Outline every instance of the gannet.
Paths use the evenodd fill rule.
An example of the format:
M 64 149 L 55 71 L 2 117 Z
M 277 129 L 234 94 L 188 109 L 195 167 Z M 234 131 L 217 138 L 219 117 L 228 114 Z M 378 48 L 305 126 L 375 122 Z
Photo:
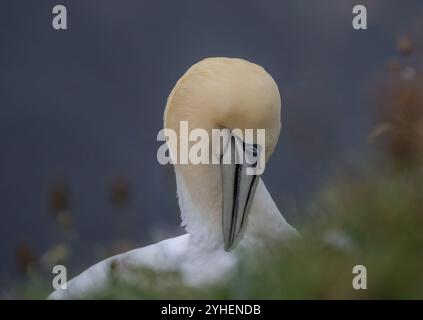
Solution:
M 221 282 L 225 280 L 237 264 L 240 250 L 246 251 L 264 247 L 271 242 L 289 239 L 298 236 L 297 231 L 287 223 L 274 202 L 260 176 L 246 176 L 243 165 L 195 164 L 174 164 L 177 187 L 177 193 L 182 221 L 186 234 L 108 258 L 94 265 L 67 283 L 67 290 L 55 290 L 48 299 L 68 299 L 79 298 L 106 287 L 110 278 L 110 269 L 114 269 L 124 278 L 134 266 L 146 267 L 158 271 L 174 271 L 179 273 L 183 282 L 190 286 L 202 286 Z M 260 147 L 267 161 L 277 144 L 281 127 L 281 102 L 278 86 L 270 75 L 260 66 L 242 59 L 217 57 L 205 59 L 191 66 L 178 81 L 168 97 L 164 115 L 164 127 L 174 129 L 177 133 L 181 121 L 188 121 L 190 128 L 202 128 L 208 131 L 214 128 L 265 129 L 265 145 Z M 219 149 L 211 152 L 225 152 Z

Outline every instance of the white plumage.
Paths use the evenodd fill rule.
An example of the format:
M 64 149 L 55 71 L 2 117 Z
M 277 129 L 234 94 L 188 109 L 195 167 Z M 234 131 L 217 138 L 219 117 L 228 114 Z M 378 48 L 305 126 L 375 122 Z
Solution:
M 178 198 L 182 218 L 187 234 L 108 258 L 91 267 L 69 282 L 66 290 L 57 290 L 50 295 L 50 299 L 63 299 L 79 298 L 103 288 L 109 283 L 112 268 L 119 277 L 130 279 L 133 267 L 147 267 L 157 271 L 174 271 L 179 272 L 183 281 L 189 286 L 201 286 L 220 282 L 226 280 L 237 264 L 239 251 L 265 247 L 273 242 L 287 239 L 297 235 L 296 230 L 289 225 L 279 211 L 260 177 L 249 207 L 248 221 L 239 236 L 239 243 L 233 250 L 227 251 L 222 234 L 222 173 L 219 165 L 175 165 Z M 217 58 L 208 58 L 192 66 L 177 83 L 169 97 L 165 113 L 165 128 L 177 129 L 181 120 L 188 120 L 191 128 L 201 128 L 208 130 L 215 128 L 266 128 L 266 161 L 274 149 L 278 139 L 280 128 L 280 98 L 278 89 L 274 81 L 263 68 L 241 59 Z

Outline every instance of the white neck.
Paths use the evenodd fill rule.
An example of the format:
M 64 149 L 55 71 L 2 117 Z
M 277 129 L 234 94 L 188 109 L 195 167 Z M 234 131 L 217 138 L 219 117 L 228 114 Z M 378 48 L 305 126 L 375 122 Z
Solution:
M 175 170 L 177 185 L 177 191 L 182 220 L 182 224 L 190 235 L 194 243 L 199 246 L 212 249 L 223 248 L 223 239 L 221 225 L 221 208 L 222 202 L 220 169 L 218 165 L 212 166 L 203 166 L 190 166 L 191 171 L 194 170 L 194 174 L 191 172 L 187 175 L 188 170 L 181 170 L 181 167 L 176 166 Z M 240 244 L 248 247 L 263 244 L 267 241 L 285 238 L 297 232 L 286 221 L 278 209 L 266 188 L 261 178 L 258 183 L 251 207 L 243 237 Z

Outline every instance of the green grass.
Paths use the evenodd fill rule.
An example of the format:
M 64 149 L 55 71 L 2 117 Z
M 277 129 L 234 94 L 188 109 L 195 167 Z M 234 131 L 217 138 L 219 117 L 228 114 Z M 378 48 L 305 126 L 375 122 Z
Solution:
M 106 289 L 101 292 L 85 297 L 92 299 L 250 299 L 412 299 L 423 298 L 423 225 L 422 174 L 413 174 L 378 177 L 372 176 L 351 181 L 333 182 L 323 189 L 313 206 L 318 208 L 319 214 L 302 231 L 303 238 L 290 244 L 276 249 L 269 254 L 265 254 L 244 256 L 239 268 L 227 285 L 213 288 L 197 289 L 188 288 L 182 285 L 177 274 L 157 274 L 148 270 L 140 270 L 139 279 L 128 283 L 116 280 Z M 354 290 L 352 286 L 352 268 L 358 264 L 367 266 L 367 290 Z M 47 291 L 43 291 L 40 281 L 33 280 L 19 290 L 25 298 L 44 298 Z

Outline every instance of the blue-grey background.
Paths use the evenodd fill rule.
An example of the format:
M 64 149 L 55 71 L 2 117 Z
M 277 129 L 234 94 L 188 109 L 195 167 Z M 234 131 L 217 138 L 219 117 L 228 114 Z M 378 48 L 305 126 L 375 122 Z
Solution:
M 71 254 L 67 267 L 71 276 L 109 254 L 116 243 L 126 243 L 128 247 L 141 246 L 181 233 L 172 168 L 160 166 L 156 159 L 158 129 L 162 129 L 162 116 L 167 96 L 176 81 L 190 65 L 205 57 L 220 56 L 244 58 L 264 66 L 277 82 L 281 91 L 283 108 L 283 130 L 278 147 L 269 164 L 264 178 L 275 200 L 289 221 L 298 228 L 308 220 L 312 197 L 335 171 L 361 161 L 367 145 L 367 137 L 372 121 L 371 101 L 375 84 L 387 74 L 387 60 L 399 57 L 395 42 L 404 35 L 415 36 L 423 29 L 422 0 L 347 1 L 331 0 L 309 1 L 252 0 L 206 1 L 123 0 L 45 1 L 4 0 L 0 5 L 0 295 L 8 297 L 7 291 L 26 277 L 19 269 L 16 252 L 23 244 L 33 259 L 37 270 L 42 269 L 39 258 L 55 244 L 62 243 L 69 247 Z M 49 208 L 49 189 L 58 181 L 64 181 L 69 191 L 69 207 L 67 211 L 73 222 L 72 230 L 64 231 Z M 112 205 L 109 190 L 117 177 L 124 177 L 129 183 L 129 200 L 122 206 Z M 68 30 L 58 32 L 52 28 L 52 6 L 63 3 L 68 9 Z M 352 6 L 365 3 L 368 11 L 368 31 L 355 31 L 352 27 Z

